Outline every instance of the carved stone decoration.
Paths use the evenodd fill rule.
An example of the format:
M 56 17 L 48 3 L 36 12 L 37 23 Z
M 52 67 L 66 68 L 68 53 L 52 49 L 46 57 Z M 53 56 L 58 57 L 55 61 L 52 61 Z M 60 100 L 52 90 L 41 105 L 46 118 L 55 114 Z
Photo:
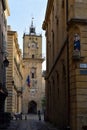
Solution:
M 80 51 L 80 36 L 76 33 L 74 36 L 74 50 L 79 51 Z
M 74 44 L 73 55 L 73 59 L 80 59 L 80 38 L 79 34 L 76 33 L 74 36 Z

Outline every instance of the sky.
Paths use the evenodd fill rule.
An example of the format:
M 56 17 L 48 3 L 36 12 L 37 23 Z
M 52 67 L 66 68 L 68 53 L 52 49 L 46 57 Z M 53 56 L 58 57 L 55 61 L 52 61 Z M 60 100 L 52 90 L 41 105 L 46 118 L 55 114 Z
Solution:
M 36 29 L 36 33 L 38 34 L 42 34 L 42 55 L 46 57 L 46 44 L 45 35 L 45 31 L 42 30 L 42 25 L 45 18 L 46 9 L 47 5 L 47 0 L 16 0 L 18 1 L 14 0 L 8 0 L 8 2 L 10 10 L 10 15 L 7 20 L 7 24 L 11 26 L 11 28 L 13 31 L 17 31 L 18 35 L 18 42 L 21 49 L 23 50 L 23 33 L 25 32 L 29 33 L 29 29 L 31 25 L 32 18 L 34 18 L 33 21 L 34 25 Z M 45 70 L 46 68 L 45 63 L 47 62 L 44 62 L 42 66 L 42 69 Z

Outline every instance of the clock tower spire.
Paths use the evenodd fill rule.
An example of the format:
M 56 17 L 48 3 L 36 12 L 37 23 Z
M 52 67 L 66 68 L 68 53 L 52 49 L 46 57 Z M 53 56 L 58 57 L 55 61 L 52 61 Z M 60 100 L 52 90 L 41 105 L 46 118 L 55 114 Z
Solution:
M 35 35 L 36 34 L 35 29 L 35 27 L 33 25 L 33 19 L 35 18 L 32 18 L 30 30 L 29 31 L 30 35 Z

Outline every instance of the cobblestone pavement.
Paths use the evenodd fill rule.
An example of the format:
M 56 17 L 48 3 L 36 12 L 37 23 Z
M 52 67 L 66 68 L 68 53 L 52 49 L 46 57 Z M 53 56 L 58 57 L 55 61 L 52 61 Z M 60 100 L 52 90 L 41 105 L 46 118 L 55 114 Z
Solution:
M 10 126 L 8 127 L 9 128 L 5 130 L 58 130 L 55 128 L 50 125 L 48 125 L 48 124 L 44 122 L 43 116 L 42 115 L 42 120 L 40 121 L 38 120 L 38 116 L 36 115 L 28 115 L 26 121 L 24 117 L 23 116 L 23 120 L 12 120 Z

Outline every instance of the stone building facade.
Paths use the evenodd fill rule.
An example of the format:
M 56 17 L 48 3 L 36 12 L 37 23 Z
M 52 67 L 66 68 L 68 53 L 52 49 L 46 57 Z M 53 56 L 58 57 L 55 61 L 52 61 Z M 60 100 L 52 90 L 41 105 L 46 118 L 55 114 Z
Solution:
M 46 64 L 47 62 L 46 69 L 46 78 L 45 76 L 46 84 L 46 100 L 47 98 L 46 107 L 46 119 L 55 124 L 61 129 L 67 128 L 67 127 L 73 130 L 81 130 L 86 127 L 87 127 L 87 78 L 87 1 L 85 0 L 48 0 L 47 8 L 44 22 L 43 23 L 43 28 L 46 32 L 46 46 L 47 50 L 46 51 L 47 58 Z
M 16 31 L 12 31 L 10 26 L 8 26 L 7 39 L 7 48 L 9 53 L 8 57 L 9 61 L 9 66 L 7 70 L 7 82 L 8 96 L 6 102 L 6 108 L 7 112 L 15 113 L 22 112 L 22 94 L 23 78 L 23 68 L 22 53 L 20 48 L 19 47 L 18 40 L 18 36 Z
M 5 84 L 6 80 L 6 70 L 4 65 L 4 61 L 7 60 L 7 18 L 10 14 L 8 3 L 8 0 L 0 0 L 0 112 L 6 111 L 5 110 L 5 106 L 4 105 L 5 99 L 7 95 L 6 82 Z
M 34 25 L 33 27 L 33 22 L 32 20 L 31 26 L 29 30 L 29 34 L 24 33 L 23 38 L 23 56 L 24 68 L 25 66 L 24 71 L 24 76 L 23 74 L 24 79 L 24 83 L 23 100 L 23 113 L 37 113 L 37 110 L 42 110 L 41 102 L 41 98 L 42 99 L 44 95 L 43 93 L 42 76 L 42 63 L 44 60 L 44 58 L 42 58 L 42 35 L 40 34 L 36 34 L 36 31 Z M 29 78 L 28 81 L 29 81 L 29 85 L 27 85 L 27 78 Z

